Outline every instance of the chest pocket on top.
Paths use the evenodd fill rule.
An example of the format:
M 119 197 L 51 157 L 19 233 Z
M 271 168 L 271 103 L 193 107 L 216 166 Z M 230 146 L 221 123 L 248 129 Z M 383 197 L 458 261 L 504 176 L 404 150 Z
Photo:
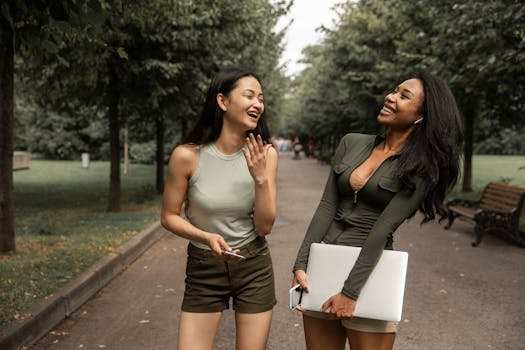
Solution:
M 384 175 L 380 177 L 378 184 L 379 187 L 390 192 L 396 193 L 400 191 L 403 188 L 401 180 L 397 177 L 394 177 Z
M 350 165 L 343 163 L 338 163 L 333 166 L 333 170 L 335 174 L 339 175 L 349 168 L 350 166 Z

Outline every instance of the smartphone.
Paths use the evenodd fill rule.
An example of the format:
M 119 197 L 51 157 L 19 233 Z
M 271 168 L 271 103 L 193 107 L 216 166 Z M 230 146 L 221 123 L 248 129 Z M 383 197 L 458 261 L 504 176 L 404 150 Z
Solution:
M 247 258 L 239 254 L 234 253 L 231 251 L 223 250 L 223 254 L 228 255 L 239 258 L 240 259 L 245 259 Z
M 303 291 L 301 286 L 298 284 L 294 286 L 289 290 L 289 308 L 290 310 L 294 310 L 300 305 Z

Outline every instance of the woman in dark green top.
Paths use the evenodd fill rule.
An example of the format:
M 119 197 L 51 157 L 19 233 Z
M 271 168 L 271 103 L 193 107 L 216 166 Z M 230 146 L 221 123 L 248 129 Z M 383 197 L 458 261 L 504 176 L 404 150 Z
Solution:
M 322 198 L 309 226 L 295 262 L 293 285 L 298 284 L 308 292 L 308 280 L 305 272 L 311 243 L 321 242 L 362 247 L 360 255 L 340 292 L 326 301 L 320 311 L 330 310 L 330 314 L 303 311 L 303 318 L 307 349 L 344 349 L 347 338 L 352 350 L 379 349 L 392 349 L 397 328 L 397 323 L 352 317 L 359 294 L 384 249 L 393 249 L 393 233 L 404 220 L 412 216 L 419 208 L 424 216 L 423 223 L 434 219 L 436 213 L 444 218 L 445 212 L 443 201 L 446 193 L 456 182 L 459 171 L 459 155 L 462 136 L 460 117 L 454 97 L 444 81 L 427 73 L 420 73 L 415 78 L 404 81 L 385 97 L 384 104 L 377 117 L 378 122 L 387 127 L 385 136 L 357 134 L 348 134 L 343 137 L 333 158 L 331 171 Z

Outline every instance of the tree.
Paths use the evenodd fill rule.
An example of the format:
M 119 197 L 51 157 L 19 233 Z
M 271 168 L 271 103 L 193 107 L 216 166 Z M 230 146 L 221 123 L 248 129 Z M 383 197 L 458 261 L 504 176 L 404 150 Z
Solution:
M 5 252 L 15 250 L 13 214 L 13 200 L 12 196 L 13 184 L 13 126 L 14 122 L 13 113 L 14 69 L 14 33 L 10 25 L 2 18 L 0 25 L 0 47 L 2 47 L 0 54 L 0 251 Z
M 13 131 L 14 119 L 13 114 L 14 96 L 15 51 L 27 56 L 36 54 L 44 56 L 56 56 L 57 48 L 61 43 L 65 35 L 90 35 L 83 18 L 86 12 L 92 11 L 92 7 L 97 1 L 78 1 L 74 3 L 66 3 L 56 0 L 47 1 L 36 0 L 31 2 L 19 1 L 13 1 L 3 2 L 0 6 L 0 146 L 0 252 L 15 251 L 13 215 L 13 200 L 12 196 L 13 180 L 12 176 L 13 166 L 12 162 L 13 152 Z

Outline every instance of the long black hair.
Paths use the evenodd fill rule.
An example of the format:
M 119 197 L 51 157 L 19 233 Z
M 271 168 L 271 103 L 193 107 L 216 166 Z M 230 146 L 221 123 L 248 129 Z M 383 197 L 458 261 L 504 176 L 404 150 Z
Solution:
M 184 141 L 186 143 L 201 145 L 211 143 L 218 139 L 223 125 L 223 112 L 217 102 L 217 96 L 220 92 L 227 97 L 237 85 L 238 80 L 244 77 L 253 77 L 262 85 L 259 78 L 254 72 L 239 68 L 233 67 L 220 70 L 211 81 L 206 96 L 205 102 L 199 119 Z M 246 134 L 253 133 L 256 135 L 261 135 L 264 143 L 270 143 L 270 133 L 263 113 L 259 119 L 255 130 L 251 130 Z
M 402 180 L 410 186 L 415 176 L 420 177 L 427 181 L 430 185 L 427 194 L 419 208 L 424 215 L 423 222 L 433 220 L 437 212 L 443 220 L 446 215 L 446 209 L 443 203 L 447 192 L 456 184 L 460 171 L 460 157 L 463 138 L 463 129 L 459 110 L 452 92 L 446 83 L 441 79 L 426 72 L 420 72 L 414 77 L 421 80 L 424 88 L 424 99 L 420 111 L 424 119 L 416 127 L 409 137 L 399 159 L 400 166 L 399 170 Z

